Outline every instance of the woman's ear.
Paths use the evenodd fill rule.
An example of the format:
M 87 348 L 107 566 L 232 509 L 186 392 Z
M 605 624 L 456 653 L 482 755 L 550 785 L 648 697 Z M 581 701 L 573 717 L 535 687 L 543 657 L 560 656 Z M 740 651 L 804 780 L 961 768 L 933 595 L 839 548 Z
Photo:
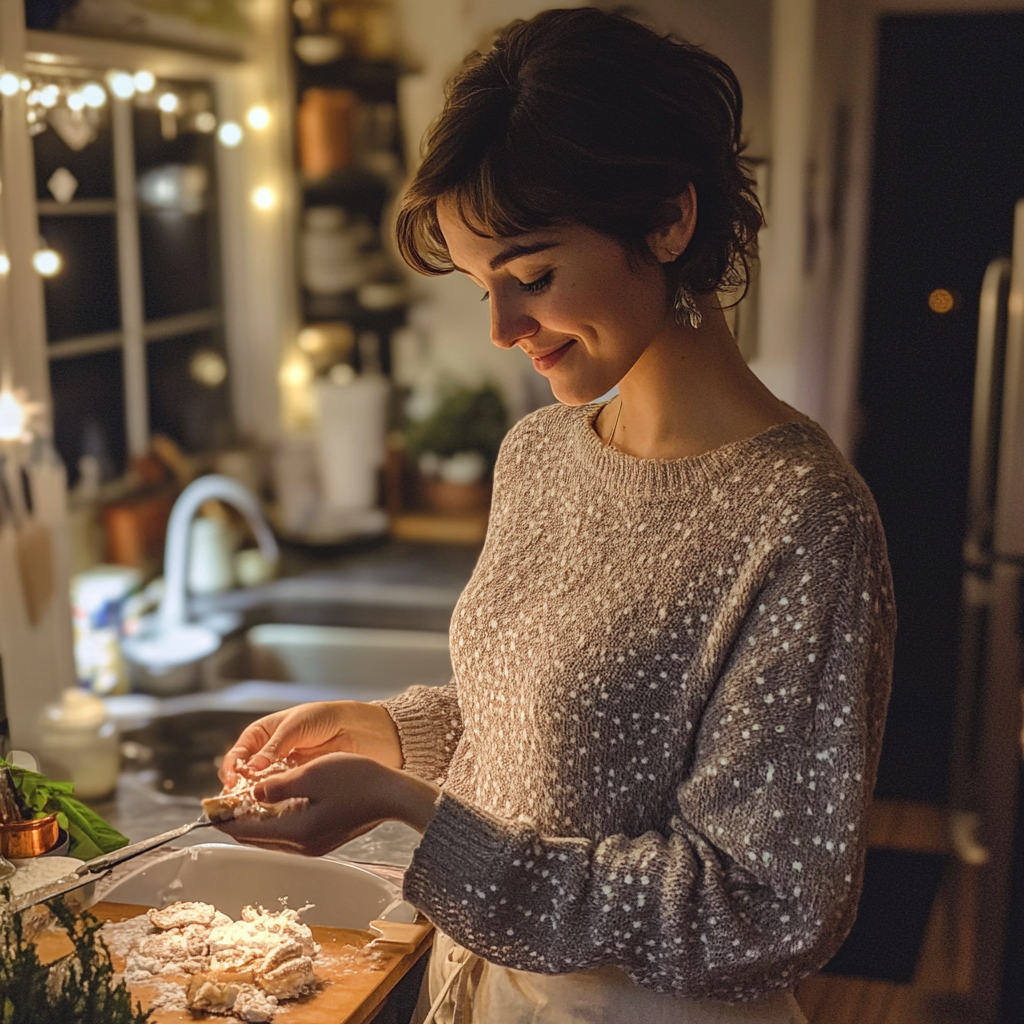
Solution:
M 684 253 L 692 238 L 696 226 L 697 212 L 697 197 L 694 185 L 691 181 L 687 186 L 687 190 L 670 202 L 676 213 L 675 219 L 647 235 L 646 241 L 656 259 L 661 263 L 672 262 Z

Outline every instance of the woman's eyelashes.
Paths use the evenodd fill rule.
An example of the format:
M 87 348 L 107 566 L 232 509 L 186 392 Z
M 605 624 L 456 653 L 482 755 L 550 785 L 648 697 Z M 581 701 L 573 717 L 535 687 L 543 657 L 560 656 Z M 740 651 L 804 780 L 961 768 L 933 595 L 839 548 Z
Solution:
M 517 281 L 518 287 L 523 291 L 533 294 L 541 292 L 552 282 L 554 275 L 554 270 L 550 270 L 539 278 L 529 282 L 521 282 Z M 490 291 L 485 291 L 481 298 L 482 303 L 488 301 L 490 297 Z
M 548 272 L 531 282 L 519 282 L 519 286 L 521 290 L 531 293 L 537 293 L 543 290 L 550 284 L 554 276 L 554 270 L 549 270 Z

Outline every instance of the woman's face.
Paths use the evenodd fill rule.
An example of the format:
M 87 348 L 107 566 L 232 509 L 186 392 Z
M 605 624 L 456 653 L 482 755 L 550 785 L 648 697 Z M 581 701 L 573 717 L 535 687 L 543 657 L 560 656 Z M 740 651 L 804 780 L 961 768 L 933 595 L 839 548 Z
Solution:
M 600 397 L 624 378 L 659 333 L 669 329 L 671 318 L 667 308 L 664 274 L 659 264 L 635 258 L 631 261 L 622 245 L 608 236 L 578 224 L 544 228 L 513 238 L 480 237 L 466 225 L 451 202 L 439 201 L 438 219 L 454 265 L 483 288 L 490 305 L 492 342 L 503 349 L 518 346 L 531 358 L 534 368 L 548 379 L 556 399 L 568 405 L 581 405 Z

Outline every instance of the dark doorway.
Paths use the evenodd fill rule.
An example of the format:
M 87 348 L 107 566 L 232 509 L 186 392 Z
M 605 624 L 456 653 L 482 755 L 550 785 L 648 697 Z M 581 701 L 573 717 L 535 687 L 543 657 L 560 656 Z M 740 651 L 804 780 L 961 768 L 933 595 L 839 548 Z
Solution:
M 893 692 L 877 790 L 878 797 L 942 803 L 946 801 L 950 752 L 978 302 L 981 280 L 990 259 L 1010 253 L 1014 202 L 1024 195 L 1024 14 L 890 16 L 880 20 L 874 170 L 860 395 L 864 419 L 855 461 L 876 496 L 888 540 L 899 618 Z

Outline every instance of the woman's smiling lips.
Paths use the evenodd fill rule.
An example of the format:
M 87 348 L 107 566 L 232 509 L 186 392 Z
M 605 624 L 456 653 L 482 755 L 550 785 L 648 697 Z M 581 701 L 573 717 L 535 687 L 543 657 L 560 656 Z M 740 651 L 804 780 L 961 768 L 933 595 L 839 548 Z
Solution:
M 529 353 L 534 367 L 539 371 L 543 372 L 552 368 L 557 364 L 575 343 L 575 339 L 571 339 L 559 347 L 538 355 L 534 355 Z

